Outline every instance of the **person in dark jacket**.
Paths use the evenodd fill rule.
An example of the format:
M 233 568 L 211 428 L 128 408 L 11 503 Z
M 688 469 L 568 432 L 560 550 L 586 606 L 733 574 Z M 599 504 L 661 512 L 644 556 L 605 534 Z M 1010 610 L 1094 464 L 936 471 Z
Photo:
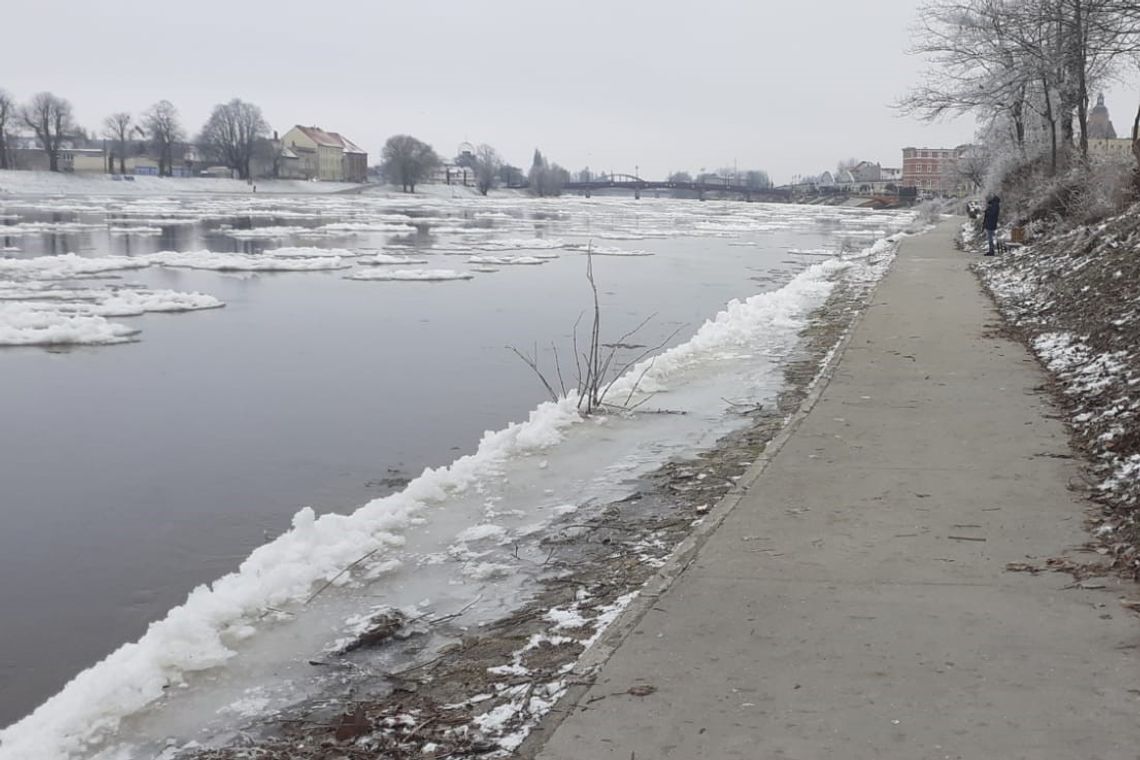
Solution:
M 983 228 L 986 232 L 988 244 L 988 252 L 984 255 L 991 256 L 995 255 L 995 241 L 996 233 L 1000 211 L 1000 198 L 996 195 L 992 195 L 987 200 L 987 204 L 983 221 Z

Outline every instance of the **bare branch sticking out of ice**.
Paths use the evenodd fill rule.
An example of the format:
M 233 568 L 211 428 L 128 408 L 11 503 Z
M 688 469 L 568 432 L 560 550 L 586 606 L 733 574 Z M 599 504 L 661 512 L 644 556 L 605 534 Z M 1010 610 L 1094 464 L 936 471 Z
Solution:
M 364 281 L 415 281 L 432 282 L 462 280 L 469 280 L 474 278 L 474 274 L 448 269 L 410 270 L 386 270 L 380 269 L 357 271 L 347 275 L 345 279 Z
M 230 253 L 218 253 L 206 250 L 192 252 L 179 252 L 169 251 L 152 254 L 141 258 L 158 265 L 170 267 L 222 271 L 240 271 L 263 272 L 336 270 L 349 268 L 351 264 L 346 262 L 339 256 L 304 258 L 279 258 L 271 256 Z
M 417 259 L 407 256 L 394 255 L 379 253 L 373 256 L 362 258 L 357 261 L 361 264 L 372 266 L 405 265 L 418 265 L 427 264 L 429 260 L 423 259 Z
M 546 263 L 549 259 L 544 257 L 526 256 L 503 256 L 477 255 L 469 257 L 467 263 L 485 265 L 541 265 Z

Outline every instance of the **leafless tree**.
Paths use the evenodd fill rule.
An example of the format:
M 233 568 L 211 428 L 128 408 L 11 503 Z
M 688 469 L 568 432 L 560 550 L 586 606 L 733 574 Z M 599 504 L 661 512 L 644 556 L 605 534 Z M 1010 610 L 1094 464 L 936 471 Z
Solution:
M 429 177 L 431 173 L 440 163 L 440 159 L 431 146 L 409 135 L 397 135 L 388 139 L 382 151 L 382 163 L 381 168 L 384 176 L 390 183 L 401 185 L 404 192 L 415 193 L 415 185 Z
M 144 115 L 142 120 L 143 126 L 158 156 L 160 176 L 171 176 L 173 172 L 173 159 L 175 145 L 185 139 L 185 134 L 176 108 L 170 101 L 162 100 L 153 105 Z
M 110 161 L 110 167 L 113 171 L 114 160 L 117 155 L 119 163 L 119 174 L 126 174 L 125 160 L 130 140 L 135 133 L 141 133 L 141 128 L 133 123 L 133 116 L 127 112 L 118 112 L 107 117 L 104 121 L 104 135 L 114 143 L 115 149 Z
M 483 143 L 476 149 L 475 162 L 476 184 L 479 192 L 485 196 L 493 186 L 495 182 L 503 163 L 500 157 L 493 147 Z
M 9 126 L 16 116 L 16 105 L 11 96 L 4 90 L 0 88 L 0 170 L 10 169 L 8 137 Z
M 226 166 L 238 172 L 239 179 L 248 180 L 251 176 L 250 165 L 259 139 L 268 136 L 269 128 L 258 106 L 236 98 L 227 103 L 216 106 L 202 131 L 199 141 L 203 148 Z
M 594 275 L 592 246 L 587 246 L 586 277 L 592 294 L 592 308 L 588 335 L 584 336 L 586 345 L 579 344 L 579 330 L 584 312 L 575 323 L 572 335 L 572 350 L 574 361 L 573 392 L 576 397 L 578 412 L 585 417 L 601 411 L 633 411 L 654 396 L 649 394 L 635 404 L 631 402 L 653 364 L 652 360 L 645 364 L 624 397 L 612 398 L 610 393 L 619 379 L 638 365 L 656 355 L 675 338 L 682 328 L 678 328 L 658 344 L 650 347 L 628 343 L 648 325 L 655 315 L 651 315 L 612 342 L 604 344 L 602 336 L 602 313 L 598 288 Z M 554 372 L 550 377 L 540 366 L 540 358 L 537 344 L 529 355 L 513 346 L 507 347 L 536 374 L 553 401 L 570 396 L 571 388 L 568 384 L 569 367 L 564 371 L 556 343 L 552 345 Z
M 49 170 L 53 172 L 59 172 L 59 155 L 63 139 L 74 127 L 71 103 L 49 92 L 40 92 L 20 110 L 23 123 L 34 132 L 48 158 Z
M 692 175 L 686 171 L 672 172 L 668 177 L 668 181 L 672 183 L 685 184 L 692 183 L 693 179 Z

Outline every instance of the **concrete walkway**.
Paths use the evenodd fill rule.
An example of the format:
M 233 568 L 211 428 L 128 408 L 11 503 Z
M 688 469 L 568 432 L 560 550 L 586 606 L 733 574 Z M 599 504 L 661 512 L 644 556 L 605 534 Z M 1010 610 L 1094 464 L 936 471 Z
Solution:
M 750 472 L 746 490 L 674 583 L 625 621 L 624 635 L 591 688 L 580 691 L 528 746 L 543 760 L 747 758 L 823 758 L 1118 759 L 1140 757 L 1139 621 L 1118 604 L 1121 596 L 1140 597 L 1135 588 L 1107 579 L 1103 590 L 1077 589 L 1068 575 L 1007 573 L 1006 563 L 1042 560 L 1083 544 L 1084 504 L 1067 487 L 1077 473 L 1064 430 L 1047 398 L 1036 391 L 1045 377 L 1023 347 L 986 331 L 998 317 L 967 267 L 971 256 L 952 248 L 953 222 L 906 242 L 821 395 L 769 463 Z M 625 693 L 638 684 L 657 689 L 646 697 Z

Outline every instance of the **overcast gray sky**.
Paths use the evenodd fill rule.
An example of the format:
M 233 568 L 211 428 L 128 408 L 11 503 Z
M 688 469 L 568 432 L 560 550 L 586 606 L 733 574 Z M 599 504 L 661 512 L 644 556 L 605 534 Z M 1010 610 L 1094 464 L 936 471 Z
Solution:
M 914 83 L 920 62 L 906 55 L 917 0 L 425 0 L 337 0 L 200 0 L 184 4 L 146 0 L 67 0 L 61 3 L 13 3 L 3 11 L 6 34 L 0 47 L 0 85 L 21 100 L 43 89 L 70 98 L 82 125 L 97 129 L 106 115 L 119 110 L 141 111 L 162 97 L 177 105 L 191 133 L 198 131 L 213 105 L 236 96 L 259 104 L 273 128 L 283 132 L 297 122 L 345 133 L 376 156 L 388 135 L 413 133 L 449 157 L 461 141 L 491 143 L 509 162 L 528 167 L 534 147 L 573 171 L 584 167 L 662 176 L 668 171 L 732 166 L 767 169 L 777 181 L 832 168 L 840 158 L 855 157 L 898 166 L 904 145 L 951 146 L 969 141 L 975 128 L 970 120 L 931 125 L 900 117 L 888 107 Z M 1108 100 L 1118 127 L 1128 121 L 1134 104 L 1123 89 Z

